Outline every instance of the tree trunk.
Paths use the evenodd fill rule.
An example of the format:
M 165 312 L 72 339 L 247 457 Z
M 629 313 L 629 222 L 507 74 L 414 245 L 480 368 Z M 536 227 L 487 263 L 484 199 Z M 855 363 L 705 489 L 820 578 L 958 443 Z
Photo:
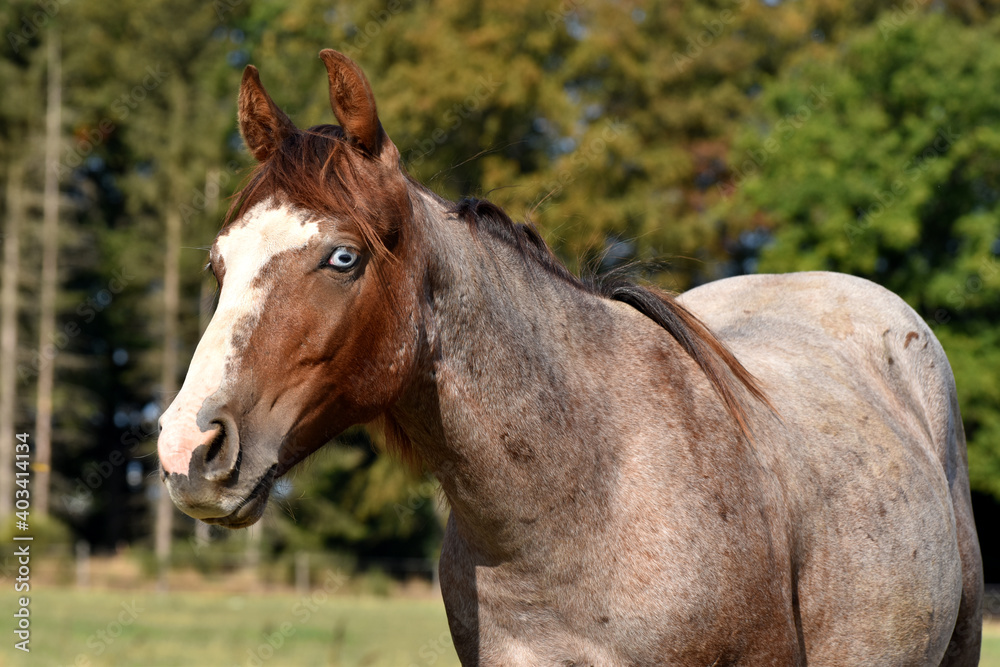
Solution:
M 201 280 L 199 306 L 199 336 L 203 335 L 209 325 L 213 312 L 214 293 L 213 288 L 213 280 L 206 276 Z M 211 217 L 215 215 L 219 199 L 218 181 L 220 172 L 218 168 L 211 168 L 206 172 L 205 189 L 205 215 Z M 211 526 L 197 519 L 195 525 L 195 539 L 196 549 L 199 553 L 211 543 Z
M 174 206 L 169 206 L 166 215 L 165 265 L 164 278 L 164 344 L 161 384 L 163 394 L 161 412 L 166 409 L 178 391 L 178 330 L 177 321 L 179 309 L 179 252 L 181 241 L 181 216 Z M 173 514 L 174 507 L 165 485 L 161 482 L 157 501 L 155 550 L 160 569 L 161 585 L 165 583 L 166 570 L 169 564 L 172 536 Z
M 6 193 L 6 227 L 3 242 L 2 286 L 0 290 L 0 520 L 5 520 L 13 511 L 14 452 L 17 369 L 18 292 L 20 247 L 20 230 L 25 212 L 23 199 L 24 179 L 24 165 L 15 157 L 9 164 Z
M 183 146 L 185 138 L 185 124 L 187 116 L 186 92 L 183 81 L 175 77 L 171 82 L 171 124 L 170 141 L 167 153 L 167 191 L 168 199 L 165 216 L 166 229 L 164 279 L 164 351 L 161 382 L 162 397 L 161 414 L 178 393 L 178 355 L 179 343 L 178 324 L 180 297 L 180 251 L 182 240 L 182 219 L 180 210 L 183 194 Z M 160 481 L 156 517 L 155 549 L 160 571 L 160 587 L 165 588 L 171 545 L 174 507 L 164 484 Z
M 59 212 L 59 152 L 61 133 L 61 69 L 58 34 L 52 31 L 48 46 L 48 100 L 46 117 L 45 164 L 42 241 L 43 250 L 41 282 L 39 342 L 38 347 L 40 354 L 54 339 L 56 320 L 56 299 L 58 290 Z M 50 471 L 51 467 L 53 396 L 55 361 L 55 356 L 40 367 L 37 390 L 37 406 L 35 426 L 35 443 L 36 447 L 33 509 L 44 517 L 49 511 Z

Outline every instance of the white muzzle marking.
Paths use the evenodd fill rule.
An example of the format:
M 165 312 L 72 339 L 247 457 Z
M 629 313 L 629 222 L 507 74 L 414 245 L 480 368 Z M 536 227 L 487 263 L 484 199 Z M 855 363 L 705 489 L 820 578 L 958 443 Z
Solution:
M 308 222 L 290 208 L 268 201 L 257 205 L 215 241 L 225 265 L 225 277 L 217 310 L 197 347 L 181 390 L 161 417 L 158 444 L 159 457 L 164 470 L 169 473 L 187 474 L 192 453 L 200 445 L 210 442 L 215 433 L 212 429 L 204 431 L 197 425 L 197 417 L 205 400 L 222 388 L 227 369 L 232 373 L 239 365 L 234 343 L 235 336 L 248 337 L 259 319 L 268 294 L 267 288 L 255 284 L 262 271 L 280 253 L 304 247 L 320 232 L 317 222 Z

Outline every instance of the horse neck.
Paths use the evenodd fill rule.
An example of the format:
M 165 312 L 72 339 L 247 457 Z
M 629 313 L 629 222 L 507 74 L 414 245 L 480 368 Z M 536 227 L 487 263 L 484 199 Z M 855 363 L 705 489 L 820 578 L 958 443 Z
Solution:
M 611 396 L 620 389 L 622 365 L 642 355 L 639 350 L 628 350 L 619 315 L 629 307 L 605 301 L 535 266 L 506 244 L 449 216 L 441 202 L 425 198 L 428 214 L 421 226 L 428 266 L 424 324 L 428 350 L 421 379 L 397 407 L 394 417 L 441 483 L 451 505 L 454 518 L 466 539 L 500 559 L 532 546 L 532 530 L 571 525 L 576 517 L 585 516 L 593 523 L 607 510 L 623 435 L 632 425 Z

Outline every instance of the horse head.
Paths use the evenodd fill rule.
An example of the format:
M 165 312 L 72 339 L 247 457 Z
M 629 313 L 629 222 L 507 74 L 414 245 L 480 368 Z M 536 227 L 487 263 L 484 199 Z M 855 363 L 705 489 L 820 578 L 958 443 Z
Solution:
M 195 352 L 183 386 L 161 418 L 158 448 L 162 475 L 174 503 L 187 514 L 204 521 L 234 527 L 248 526 L 260 518 L 275 480 L 350 425 L 377 420 L 400 394 L 416 362 L 417 307 L 415 277 L 408 269 L 407 223 L 413 214 L 405 175 L 399 166 L 399 152 L 382 129 L 369 82 L 355 62 L 333 50 L 320 52 L 328 72 L 331 106 L 340 126 L 323 125 L 300 131 L 266 93 L 254 66 L 245 69 L 239 96 L 238 124 L 246 145 L 258 163 L 234 201 L 226 223 L 211 246 L 208 268 L 220 284 L 218 307 Z

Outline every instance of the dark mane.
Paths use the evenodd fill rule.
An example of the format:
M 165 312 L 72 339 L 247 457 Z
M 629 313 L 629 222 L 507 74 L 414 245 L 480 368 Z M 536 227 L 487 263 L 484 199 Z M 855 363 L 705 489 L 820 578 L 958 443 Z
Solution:
M 774 410 L 755 379 L 707 326 L 666 292 L 638 285 L 622 276 L 613 273 L 582 280 L 567 269 L 546 244 L 535 227 L 525 223 L 515 223 L 499 206 L 487 201 L 468 198 L 460 201 L 453 210 L 456 215 L 476 229 L 506 244 L 535 266 L 549 274 L 591 294 L 629 304 L 651 319 L 670 334 L 703 371 L 744 434 L 750 437 L 746 406 L 740 395 L 742 389 Z
M 334 125 L 317 125 L 306 130 L 293 132 L 267 160 L 258 164 L 248 176 L 242 189 L 233 196 L 225 221 L 225 226 L 240 218 L 255 205 L 278 193 L 293 207 L 339 218 L 350 222 L 374 252 L 391 250 L 393 238 L 410 214 L 409 201 L 402 181 L 386 179 L 383 174 L 370 166 L 370 159 L 346 138 L 341 127 Z
M 483 232 L 516 250 L 522 257 L 529 261 L 536 267 L 562 280 L 589 291 L 587 284 L 568 270 L 565 266 L 554 254 L 534 226 L 526 223 L 515 223 L 500 206 L 488 201 L 471 198 L 464 198 L 457 203 L 452 212 L 478 231 Z

